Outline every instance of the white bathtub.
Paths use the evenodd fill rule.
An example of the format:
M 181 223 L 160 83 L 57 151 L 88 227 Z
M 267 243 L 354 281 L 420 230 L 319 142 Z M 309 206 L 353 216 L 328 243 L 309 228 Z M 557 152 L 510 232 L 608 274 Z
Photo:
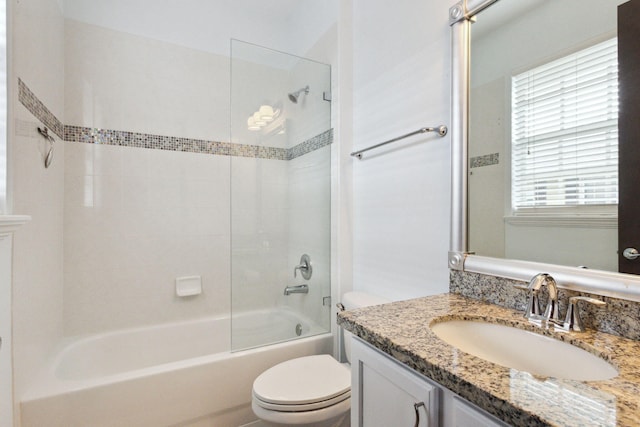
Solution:
M 265 369 L 287 359 L 313 354 L 331 353 L 332 336 L 325 333 L 278 344 L 230 353 L 230 324 L 228 318 L 210 318 L 202 320 L 120 331 L 81 338 L 64 343 L 38 380 L 21 399 L 21 423 L 23 427 L 69 427 L 130 426 L 134 427 L 189 426 L 235 427 L 256 420 L 250 408 L 252 381 Z M 295 336 L 295 323 L 292 329 L 290 315 L 283 316 L 272 313 L 257 312 L 242 316 L 234 325 L 250 325 L 253 319 L 264 322 L 264 318 L 274 318 L 290 332 L 279 330 L 275 327 L 266 329 L 280 340 Z M 308 321 L 295 321 L 303 324 L 303 333 L 311 334 L 320 331 Z

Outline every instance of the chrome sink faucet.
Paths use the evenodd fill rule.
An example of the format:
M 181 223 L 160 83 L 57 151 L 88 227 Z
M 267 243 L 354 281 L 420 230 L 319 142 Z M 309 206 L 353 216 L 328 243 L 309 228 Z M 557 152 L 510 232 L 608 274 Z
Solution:
M 551 275 L 544 273 L 538 273 L 530 281 L 526 289 L 529 291 L 529 301 L 525 317 L 531 321 L 537 323 L 541 323 L 541 321 L 552 322 L 557 324 L 561 324 L 558 302 L 558 291 L 557 284 Z M 539 297 L 540 289 L 544 286 L 548 288 L 549 299 L 545 310 L 542 314 L 539 301 Z
M 526 287 L 522 286 L 516 286 L 519 288 L 529 290 L 529 297 L 528 306 L 524 316 L 531 322 L 546 327 L 553 325 L 555 330 L 562 331 L 568 331 L 583 332 L 584 328 L 578 310 L 578 302 L 582 301 L 601 306 L 605 306 L 605 302 L 597 299 L 584 296 L 574 296 L 569 298 L 569 303 L 566 315 L 564 321 L 560 320 L 560 315 L 558 301 L 558 288 L 555 279 L 550 275 L 546 273 L 539 273 L 534 276 Z M 539 297 L 540 289 L 544 286 L 548 288 L 549 299 L 544 314 L 540 308 Z

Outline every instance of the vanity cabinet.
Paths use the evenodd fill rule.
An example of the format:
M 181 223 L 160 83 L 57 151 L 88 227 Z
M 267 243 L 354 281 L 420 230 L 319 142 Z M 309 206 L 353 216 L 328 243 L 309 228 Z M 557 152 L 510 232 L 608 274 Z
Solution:
M 351 350 L 352 372 L 352 392 L 351 427 L 387 427 L 391 426 L 448 427 L 502 427 L 506 425 L 494 417 L 445 388 L 410 369 L 358 338 L 354 337 Z

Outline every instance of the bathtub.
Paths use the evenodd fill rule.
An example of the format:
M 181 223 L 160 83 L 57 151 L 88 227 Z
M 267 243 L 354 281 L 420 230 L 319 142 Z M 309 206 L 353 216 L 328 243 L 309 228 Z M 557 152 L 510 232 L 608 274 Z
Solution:
M 256 420 L 250 408 L 252 382 L 261 372 L 277 363 L 291 358 L 314 354 L 332 353 L 332 334 L 323 333 L 309 321 L 295 317 L 291 313 L 253 312 L 234 318 L 234 325 L 250 333 L 250 324 L 265 326 L 265 318 L 275 322 L 266 332 L 273 334 L 274 341 L 295 338 L 295 325 L 301 323 L 303 336 L 296 340 L 234 352 L 230 351 L 230 318 L 213 318 L 112 332 L 70 340 L 63 343 L 37 380 L 21 399 L 21 423 L 22 427 L 123 426 L 142 427 L 147 426 L 236 427 Z M 255 344 L 250 337 L 238 337 L 240 344 Z

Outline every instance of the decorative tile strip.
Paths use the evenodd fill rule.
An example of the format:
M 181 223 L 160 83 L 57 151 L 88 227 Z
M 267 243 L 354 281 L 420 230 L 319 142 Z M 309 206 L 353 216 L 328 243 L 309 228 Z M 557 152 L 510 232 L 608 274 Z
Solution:
M 233 144 L 225 142 L 203 140 L 132 132 L 74 126 L 66 125 L 65 130 L 66 141 L 75 142 L 122 146 L 208 154 L 262 158 L 280 160 L 287 160 L 287 149 L 238 144 Z
M 485 155 L 473 157 L 470 160 L 470 168 L 474 168 L 487 166 L 499 164 L 499 153 L 494 153 Z
M 18 79 L 18 97 L 20 102 L 40 121 L 60 138 L 64 140 L 64 126 L 62 123 L 37 97 L 27 86 L 21 79 Z
M 277 160 L 287 160 L 287 150 L 283 148 L 270 147 L 266 147 L 253 145 L 231 144 L 230 155 L 242 157 L 248 157 L 263 158 Z
M 184 138 L 178 137 L 173 137 L 124 131 L 66 125 L 65 128 L 65 140 L 71 142 L 75 142 L 143 148 L 177 151 L 216 154 L 228 154 L 229 150 L 228 144 L 218 142 Z
M 333 137 L 333 129 L 326 131 L 289 149 L 240 144 L 234 144 L 227 142 L 213 141 L 115 130 L 68 125 L 63 125 L 28 88 L 19 78 L 19 100 L 38 119 L 53 130 L 61 139 L 70 142 L 110 145 L 208 154 L 258 158 L 277 160 L 289 160 L 303 155 L 332 143 Z
M 330 144 L 333 142 L 333 128 L 326 131 L 287 150 L 287 160 L 291 160 L 318 149 Z

